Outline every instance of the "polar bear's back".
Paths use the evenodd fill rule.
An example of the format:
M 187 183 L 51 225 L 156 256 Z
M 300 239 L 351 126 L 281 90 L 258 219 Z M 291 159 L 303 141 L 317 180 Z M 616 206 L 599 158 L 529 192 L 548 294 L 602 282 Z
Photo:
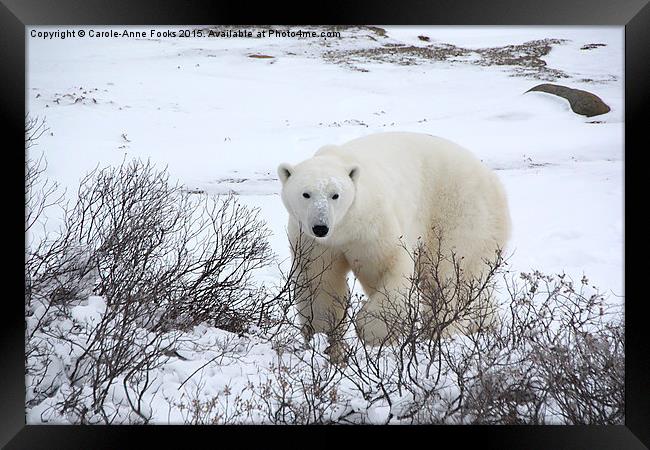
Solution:
M 414 175 L 413 169 L 424 170 L 431 176 L 431 171 L 447 164 L 462 161 L 463 166 L 467 166 L 468 162 L 472 165 L 477 161 L 469 151 L 450 141 L 442 138 L 422 133 L 400 132 L 387 132 L 373 134 L 355 139 L 338 146 L 325 146 L 317 152 L 315 156 L 335 156 L 347 162 L 356 163 L 364 167 L 387 169 L 391 172 L 400 172 L 410 177 Z M 395 170 L 405 165 L 412 166 L 407 170 Z
M 504 246 L 510 232 L 510 220 L 505 192 L 497 176 L 468 150 L 446 139 L 421 133 L 399 132 L 373 134 L 358 138 L 338 146 L 326 146 L 317 152 L 317 156 L 335 157 L 349 164 L 358 164 L 361 168 L 360 180 L 365 177 L 372 178 L 372 189 L 377 190 L 384 204 L 391 205 L 392 212 L 398 217 L 419 217 L 416 228 L 410 221 L 406 227 L 413 234 L 421 235 L 433 226 L 448 230 L 451 239 L 455 233 L 462 242 L 454 243 L 462 246 L 478 260 L 491 252 L 492 244 L 480 249 L 490 242 L 495 243 L 500 247 Z
M 417 191 L 423 191 L 425 195 L 437 195 L 440 189 L 455 190 L 463 190 L 483 184 L 497 184 L 500 189 L 500 184 L 493 173 L 477 158 L 468 150 L 446 139 L 422 133 L 402 132 L 387 132 L 373 134 L 352 140 L 339 146 L 327 146 L 320 149 L 315 156 L 332 157 L 347 164 L 355 164 L 361 166 L 361 175 L 370 174 L 375 179 L 383 179 L 383 185 L 397 191 L 406 190 L 413 194 Z

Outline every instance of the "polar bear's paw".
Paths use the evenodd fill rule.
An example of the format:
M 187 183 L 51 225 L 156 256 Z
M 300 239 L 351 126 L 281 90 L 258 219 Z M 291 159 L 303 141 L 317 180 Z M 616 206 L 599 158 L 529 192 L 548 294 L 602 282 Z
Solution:
M 344 341 L 334 341 L 325 349 L 325 353 L 329 356 L 331 364 L 336 365 L 340 367 L 346 367 L 348 359 L 350 348 L 348 344 Z

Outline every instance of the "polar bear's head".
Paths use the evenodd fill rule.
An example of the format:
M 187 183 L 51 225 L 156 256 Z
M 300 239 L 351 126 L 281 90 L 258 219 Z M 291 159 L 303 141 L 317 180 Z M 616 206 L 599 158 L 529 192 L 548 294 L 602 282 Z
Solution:
M 294 167 L 289 164 L 281 164 L 278 168 L 278 176 L 282 183 L 282 200 L 290 215 L 299 222 L 302 230 L 311 236 L 323 241 L 331 236 L 336 227 L 346 215 L 355 199 L 359 168 L 355 165 L 348 166 L 316 157 L 303 162 Z

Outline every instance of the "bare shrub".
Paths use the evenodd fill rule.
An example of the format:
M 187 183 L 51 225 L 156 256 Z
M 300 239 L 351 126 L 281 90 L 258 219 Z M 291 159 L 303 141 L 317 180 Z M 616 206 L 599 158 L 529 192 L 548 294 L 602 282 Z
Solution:
M 388 337 L 374 346 L 362 345 L 356 336 L 358 307 L 349 308 L 345 321 L 332 321 L 330 330 L 325 337 L 344 336 L 343 357 L 332 358 L 328 345 L 313 346 L 303 353 L 294 351 L 290 357 L 279 358 L 266 382 L 258 386 L 261 409 L 271 423 L 440 423 L 483 424 L 621 424 L 624 418 L 624 327 L 620 309 L 607 304 L 606 298 L 583 277 L 577 284 L 563 274 L 549 276 L 537 271 L 513 275 L 500 251 L 486 265 L 482 276 L 467 279 L 458 257 L 434 251 L 427 255 L 427 272 L 422 272 L 422 254 L 413 254 L 414 267 L 411 284 L 398 305 L 385 308 L 379 316 L 389 327 Z M 449 263 L 454 269 L 441 274 L 442 263 Z M 344 301 L 357 305 L 364 298 L 352 297 Z M 337 405 L 329 403 L 333 391 L 337 400 Z
M 340 400 L 338 396 L 337 384 L 341 377 L 340 372 L 335 365 L 331 364 L 324 352 L 309 350 L 302 355 L 278 353 L 276 360 L 269 367 L 269 376 L 257 386 L 252 386 L 256 395 L 258 408 L 266 416 L 261 420 L 273 424 L 326 424 L 333 423 L 339 420 Z
M 394 416 L 397 421 L 407 420 L 412 423 L 523 424 L 563 423 L 568 424 L 621 424 L 624 417 L 624 329 L 619 310 L 606 306 L 605 298 L 589 286 L 586 277 L 575 285 L 566 275 L 549 276 L 536 272 L 515 278 L 505 270 L 504 261 L 499 258 L 487 264 L 488 268 L 481 279 L 469 281 L 460 290 L 465 297 L 460 301 L 438 291 L 436 301 L 443 303 L 447 313 L 442 315 L 443 319 L 417 318 L 421 297 L 407 299 L 408 314 L 389 318 L 398 340 L 368 352 L 363 360 L 350 358 L 360 372 L 380 388 L 374 391 L 392 405 L 388 420 Z M 489 308 L 509 312 L 495 320 L 487 309 L 477 301 L 487 293 L 494 299 L 496 276 L 502 278 L 507 293 Z M 461 333 L 448 335 L 445 331 L 460 320 L 472 325 L 460 329 Z M 457 294 L 460 280 L 457 276 L 445 290 Z M 403 402 L 405 391 L 408 401 Z
M 82 180 L 73 206 L 66 209 L 59 232 L 44 237 L 37 245 L 27 249 L 26 261 L 27 373 L 29 390 L 28 405 L 37 403 L 57 389 L 60 399 L 53 408 L 56 413 L 76 423 L 147 423 L 151 416 L 150 406 L 143 403 L 146 393 L 159 388 L 156 371 L 174 352 L 182 333 L 201 323 L 240 333 L 263 322 L 266 314 L 263 291 L 252 282 L 252 272 L 270 262 L 272 256 L 266 240 L 268 232 L 255 211 L 242 206 L 233 196 L 219 199 L 201 198 L 184 193 L 179 185 L 170 185 L 166 172 L 158 170 L 150 162 L 131 161 L 114 168 L 93 171 Z M 28 178 L 34 186 L 43 171 L 38 164 L 27 164 Z M 26 220 L 26 233 L 31 222 Z
M 45 119 L 37 117 L 32 117 L 26 114 L 25 119 L 25 150 L 27 151 L 38 143 L 38 139 L 46 132 L 48 131 L 48 127 L 45 124 Z
M 209 365 L 215 363 L 220 366 L 234 365 L 241 362 L 240 355 L 245 355 L 250 348 L 238 349 L 239 343 L 230 339 L 217 345 L 216 355 L 189 376 L 179 387 L 182 392 L 179 400 L 174 401 L 166 400 L 170 405 L 178 410 L 185 424 L 194 425 L 223 425 L 243 423 L 247 421 L 256 421 L 257 403 L 242 392 L 237 392 L 229 382 L 214 395 L 209 395 L 205 389 L 204 369 Z M 253 385 L 250 381 L 247 386 L 253 393 Z M 214 347 L 212 347 L 205 352 L 214 351 Z
M 140 304 L 147 303 L 156 313 L 146 317 L 147 323 L 139 324 L 148 329 L 161 328 L 165 329 L 188 328 L 203 322 L 232 331 L 243 331 L 256 313 L 257 288 L 251 283 L 251 272 L 269 263 L 271 255 L 266 238 L 268 233 L 255 212 L 239 204 L 234 196 L 216 200 L 206 196 L 202 198 L 182 192 L 179 186 L 170 185 L 166 172 L 158 171 L 150 164 L 135 161 L 114 169 L 106 169 L 92 173 L 82 181 L 77 203 L 68 216 L 68 230 L 77 245 L 94 256 L 93 268 L 98 274 L 96 293 L 107 298 L 109 305 L 115 300 L 123 299 Z

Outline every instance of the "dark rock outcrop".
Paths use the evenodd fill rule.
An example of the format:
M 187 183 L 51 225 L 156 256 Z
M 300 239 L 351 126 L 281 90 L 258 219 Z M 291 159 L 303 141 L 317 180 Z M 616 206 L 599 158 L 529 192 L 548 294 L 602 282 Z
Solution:
M 576 113 L 589 117 L 604 114 L 610 111 L 610 107 L 606 104 L 596 95 L 586 91 L 572 88 L 565 86 L 554 84 L 545 83 L 536 86 L 525 92 L 537 91 L 543 92 L 559 96 L 569 101 L 572 110 Z

